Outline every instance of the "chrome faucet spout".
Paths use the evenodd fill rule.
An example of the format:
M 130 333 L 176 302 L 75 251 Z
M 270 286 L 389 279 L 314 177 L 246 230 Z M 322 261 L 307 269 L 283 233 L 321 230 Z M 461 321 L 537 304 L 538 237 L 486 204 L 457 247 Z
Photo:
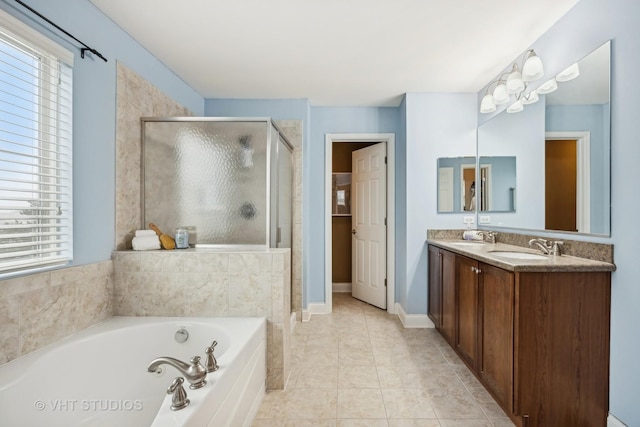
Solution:
M 200 388 L 206 384 L 206 375 L 207 373 L 205 369 L 200 363 L 200 356 L 195 356 L 190 359 L 190 364 L 171 357 L 160 357 L 155 359 L 148 365 L 147 370 L 149 372 L 157 372 L 162 364 L 166 364 L 174 367 L 185 377 L 190 384 L 190 389 L 196 389 Z
M 537 246 L 543 253 L 547 255 L 550 253 L 550 249 L 551 249 L 548 245 L 546 239 L 536 238 L 529 240 L 529 247 L 534 248 L 532 247 Z

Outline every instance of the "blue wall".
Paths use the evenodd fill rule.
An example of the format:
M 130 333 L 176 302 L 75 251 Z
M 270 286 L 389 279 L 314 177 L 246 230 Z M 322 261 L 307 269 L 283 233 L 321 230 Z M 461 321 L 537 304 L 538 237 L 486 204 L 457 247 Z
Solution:
M 98 50 L 108 59 L 107 64 L 98 58 L 81 59 L 79 50 L 41 25 L 39 19 L 26 17 L 18 4 L 0 2 L 0 8 L 16 17 L 75 53 L 73 92 L 74 113 L 73 118 L 73 144 L 74 168 L 73 172 L 74 222 L 74 266 L 110 259 L 115 240 L 115 137 L 116 111 L 116 62 L 121 61 L 196 114 L 203 114 L 204 99 L 106 17 L 87 0 L 31 0 L 28 4 L 81 40 Z
M 325 133 L 393 133 L 397 136 L 400 130 L 400 108 L 382 107 L 311 107 L 311 136 L 307 151 L 307 145 L 303 154 L 309 161 L 304 167 L 308 165 L 309 181 L 305 182 L 304 193 L 311 195 L 308 201 L 305 197 L 304 218 L 305 223 L 313 225 L 305 236 L 305 249 L 308 253 L 307 264 L 308 274 L 305 283 L 308 294 L 304 304 L 316 302 L 324 302 L 325 296 L 325 276 L 324 272 L 325 252 L 324 236 L 325 212 L 324 182 L 325 164 Z M 397 155 L 400 145 L 404 143 L 397 137 L 396 142 L 396 171 L 402 169 L 405 165 Z M 404 206 L 396 206 L 396 218 L 404 216 Z M 404 184 L 396 176 L 396 191 Z M 396 271 L 403 261 L 396 258 Z M 398 227 L 398 218 L 395 225 Z
M 406 239 L 405 245 L 406 257 L 403 269 L 404 280 L 397 284 L 399 295 L 399 302 L 407 314 L 427 314 L 427 260 L 425 239 L 427 229 L 463 228 L 463 213 L 455 214 L 437 214 L 437 159 L 441 157 L 454 157 L 476 155 L 477 114 L 474 94 L 424 93 L 409 93 L 405 95 L 406 101 Z

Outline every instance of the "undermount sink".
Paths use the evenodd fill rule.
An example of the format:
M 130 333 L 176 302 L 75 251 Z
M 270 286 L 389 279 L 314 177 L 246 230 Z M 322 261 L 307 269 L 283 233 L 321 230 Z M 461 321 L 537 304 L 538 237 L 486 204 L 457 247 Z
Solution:
M 549 258 L 544 255 L 525 252 L 511 251 L 490 251 L 489 254 L 505 258 L 525 260 L 544 260 Z

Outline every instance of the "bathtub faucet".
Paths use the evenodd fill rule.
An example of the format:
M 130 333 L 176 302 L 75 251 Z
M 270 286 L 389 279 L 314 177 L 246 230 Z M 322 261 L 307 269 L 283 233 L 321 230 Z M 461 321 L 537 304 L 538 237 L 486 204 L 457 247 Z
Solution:
M 171 357 L 160 357 L 152 361 L 147 368 L 148 372 L 158 372 L 162 364 L 167 364 L 177 369 L 187 380 L 190 384 L 190 389 L 197 389 L 203 387 L 206 383 L 206 378 L 207 372 L 200 362 L 200 356 L 195 356 L 190 359 L 190 364 Z

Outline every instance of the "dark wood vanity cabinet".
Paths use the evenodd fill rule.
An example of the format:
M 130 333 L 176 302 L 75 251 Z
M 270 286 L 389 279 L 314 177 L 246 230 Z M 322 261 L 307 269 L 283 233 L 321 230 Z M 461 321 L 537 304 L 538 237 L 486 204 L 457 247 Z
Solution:
M 610 291 L 610 271 L 533 272 L 509 271 L 430 245 L 429 250 L 429 297 L 438 298 L 437 302 L 429 302 L 429 314 L 440 332 L 515 423 L 523 427 L 553 427 L 558 426 L 605 427 L 608 410 Z M 453 328 L 446 329 L 445 312 L 452 314 Z M 445 288 L 451 291 L 445 298 Z
M 447 341 L 452 345 L 454 344 L 456 321 L 455 280 L 455 265 L 456 255 L 450 252 L 433 246 L 429 246 L 428 258 L 429 262 L 429 283 L 434 285 L 429 287 L 429 295 L 428 314 L 435 326 Z

